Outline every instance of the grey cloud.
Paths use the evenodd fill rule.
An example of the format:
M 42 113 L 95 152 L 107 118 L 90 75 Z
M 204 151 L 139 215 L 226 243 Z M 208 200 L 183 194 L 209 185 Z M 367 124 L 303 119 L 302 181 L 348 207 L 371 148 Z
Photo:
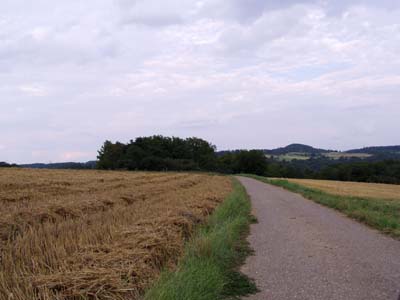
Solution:
M 84 2 L 39 0 L 33 3 L 20 0 L 7 0 L 0 4 L 2 12 L 0 31 L 0 161 L 21 162 L 94 159 L 102 140 L 109 139 L 126 141 L 135 136 L 160 133 L 187 136 L 197 135 L 210 140 L 220 148 L 273 147 L 296 141 L 332 148 L 348 148 L 373 144 L 399 144 L 391 130 L 400 126 L 398 117 L 400 89 L 399 26 L 400 14 L 396 2 L 385 1 L 280 1 L 198 1 L 160 0 L 136 1 L 89 0 Z
M 312 3 L 316 2 L 316 0 L 285 0 L 275 1 L 271 0 L 267 1 L 259 0 L 250 0 L 246 1 L 240 0 L 233 0 L 232 3 L 233 9 L 233 14 L 238 18 L 244 20 L 251 20 L 256 19 L 262 15 L 266 12 L 273 10 L 286 8 L 286 7 L 297 4 Z
M 119 0 L 118 5 L 120 9 L 121 19 L 122 24 L 139 24 L 154 27 L 162 27 L 172 25 L 177 25 L 183 23 L 187 19 L 191 9 L 195 6 L 193 2 L 185 0 L 183 1 L 171 0 L 161 1 L 163 2 L 152 0 L 137 0 L 133 1 Z
M 302 7 L 293 7 L 285 10 L 275 11 L 265 13 L 251 24 L 245 25 L 236 24 L 225 30 L 221 36 L 220 40 L 223 46 L 225 46 L 227 51 L 249 51 L 253 53 L 255 52 L 264 45 L 272 45 L 273 41 L 283 38 L 306 36 L 312 27 L 312 25 L 307 24 L 305 16 L 307 9 Z
M 279 10 L 284 10 L 292 6 L 307 5 L 323 8 L 328 15 L 339 15 L 346 11 L 350 7 L 358 5 L 359 6 L 369 6 L 388 9 L 386 10 L 396 9 L 400 7 L 400 2 L 396 0 L 384 0 L 380 1 L 370 0 L 317 0 L 282 0 L 278 1 L 270 0 L 246 0 L 248 1 L 238 0 L 227 1 L 221 0 L 215 1 L 205 1 L 204 10 L 204 14 L 213 16 L 219 18 L 227 18 L 233 19 L 239 22 L 250 23 L 262 16 L 263 14 Z M 295 17 L 302 17 L 301 14 Z

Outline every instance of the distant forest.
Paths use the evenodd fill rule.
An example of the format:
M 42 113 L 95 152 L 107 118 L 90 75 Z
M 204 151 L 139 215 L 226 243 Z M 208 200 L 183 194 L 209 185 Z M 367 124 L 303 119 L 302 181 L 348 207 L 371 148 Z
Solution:
M 367 148 L 365 152 L 371 155 L 366 158 L 343 158 L 333 159 L 323 155 L 332 151 L 330 150 L 317 149 L 306 145 L 295 144 L 273 150 L 240 150 L 216 152 L 216 147 L 207 141 L 197 138 L 191 138 L 183 139 L 175 137 L 152 136 L 150 137 L 140 137 L 126 144 L 118 142 L 114 143 L 107 140 L 99 151 L 97 167 L 101 169 L 119 170 L 178 171 L 206 171 L 230 174 L 247 173 L 273 177 L 321 179 L 348 181 L 370 182 L 400 184 L 400 147 L 387 147 L 389 150 L 383 151 L 385 147 Z M 310 158 L 302 160 L 281 161 L 276 157 L 293 152 L 307 154 Z M 348 153 L 361 153 L 363 149 L 349 151 Z
M 269 177 L 297 178 L 312 179 L 320 179 L 344 181 L 372 182 L 379 183 L 400 184 L 400 160 L 386 160 L 373 162 L 367 161 L 354 161 L 350 160 L 346 161 L 328 161 L 328 159 L 311 159 L 308 161 L 294 161 L 286 162 L 268 161 L 265 175 Z
M 17 165 L 15 164 L 9 164 L 5 162 L 0 162 L 0 168 L 4 168 L 17 167 Z

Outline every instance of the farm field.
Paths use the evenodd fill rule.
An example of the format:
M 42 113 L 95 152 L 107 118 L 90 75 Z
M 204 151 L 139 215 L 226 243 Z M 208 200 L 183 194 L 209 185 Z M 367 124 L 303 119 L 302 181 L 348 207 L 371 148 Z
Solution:
M 337 160 L 347 158 L 347 159 L 354 158 L 364 159 L 368 158 L 372 156 L 371 154 L 363 153 L 357 153 L 337 152 L 328 152 L 324 153 L 316 154 L 315 157 L 325 157 L 333 160 Z M 273 157 L 279 160 L 280 161 L 285 161 L 289 162 L 295 160 L 309 160 L 313 157 L 312 154 L 304 152 L 289 152 L 289 153 L 277 155 L 270 155 L 268 154 L 264 155 L 268 158 L 272 158 Z
M 183 253 L 184 243 L 191 235 L 196 224 L 201 223 L 232 190 L 232 183 L 229 177 L 199 174 L 130 172 L 34 170 L 26 169 L 0 169 L 0 299 L 137 299 L 158 276 L 164 267 L 172 268 Z
M 306 153 L 289 153 L 287 154 L 278 156 L 278 159 L 282 161 L 302 160 L 306 160 L 310 159 L 310 155 L 309 155 Z
M 325 156 L 332 159 L 351 158 L 357 158 L 364 159 L 368 158 L 372 156 L 371 154 L 363 153 L 355 153 L 337 152 L 330 152 L 322 154 Z
M 342 196 L 351 196 L 365 198 L 372 198 L 392 200 L 396 200 L 400 201 L 400 185 L 382 184 L 372 183 L 350 182 L 337 181 L 321 180 L 299 179 L 286 179 L 290 182 L 295 183 L 311 188 L 320 190 L 330 194 Z

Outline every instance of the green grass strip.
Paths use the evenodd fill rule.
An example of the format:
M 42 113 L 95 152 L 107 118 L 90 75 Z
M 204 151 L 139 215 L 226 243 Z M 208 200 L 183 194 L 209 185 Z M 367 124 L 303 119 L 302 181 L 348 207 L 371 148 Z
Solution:
M 282 187 L 290 191 L 301 194 L 303 196 L 318 203 L 337 210 L 354 219 L 370 226 L 394 237 L 400 238 L 400 201 L 344 196 L 333 195 L 316 189 L 312 189 L 298 184 L 289 182 L 288 180 L 274 179 L 253 175 L 246 175 L 245 176 L 278 186 Z
M 204 300 L 235 299 L 258 291 L 253 282 L 238 271 L 239 266 L 244 263 L 245 259 L 251 252 L 245 238 L 248 234 L 250 224 L 253 220 L 251 213 L 251 205 L 245 189 L 238 181 L 234 180 L 234 191 L 214 212 L 210 217 L 206 225 L 201 226 L 186 248 L 185 254 L 174 272 L 164 271 L 160 278 L 144 297 L 145 300 Z

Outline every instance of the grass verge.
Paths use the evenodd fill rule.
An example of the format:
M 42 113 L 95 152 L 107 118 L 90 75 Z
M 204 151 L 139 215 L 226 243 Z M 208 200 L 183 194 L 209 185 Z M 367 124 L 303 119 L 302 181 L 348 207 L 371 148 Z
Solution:
M 240 265 L 244 263 L 245 258 L 252 252 L 245 238 L 249 231 L 249 226 L 253 219 L 251 215 L 251 205 L 244 187 L 234 179 L 234 191 L 214 212 L 209 218 L 207 224 L 200 227 L 192 240 L 188 243 L 184 256 L 178 265 L 175 271 L 164 271 L 158 281 L 147 292 L 144 297 L 145 300 L 200 300 L 235 299 L 258 291 L 253 282 L 243 274 L 238 271 Z
M 319 190 L 313 189 L 281 179 L 269 179 L 265 177 L 245 174 L 245 176 L 278 186 L 282 187 L 290 191 L 301 194 L 305 197 L 318 203 L 335 209 L 354 219 L 370 226 L 396 238 L 400 238 L 400 202 L 388 200 L 356 197 L 333 195 Z

